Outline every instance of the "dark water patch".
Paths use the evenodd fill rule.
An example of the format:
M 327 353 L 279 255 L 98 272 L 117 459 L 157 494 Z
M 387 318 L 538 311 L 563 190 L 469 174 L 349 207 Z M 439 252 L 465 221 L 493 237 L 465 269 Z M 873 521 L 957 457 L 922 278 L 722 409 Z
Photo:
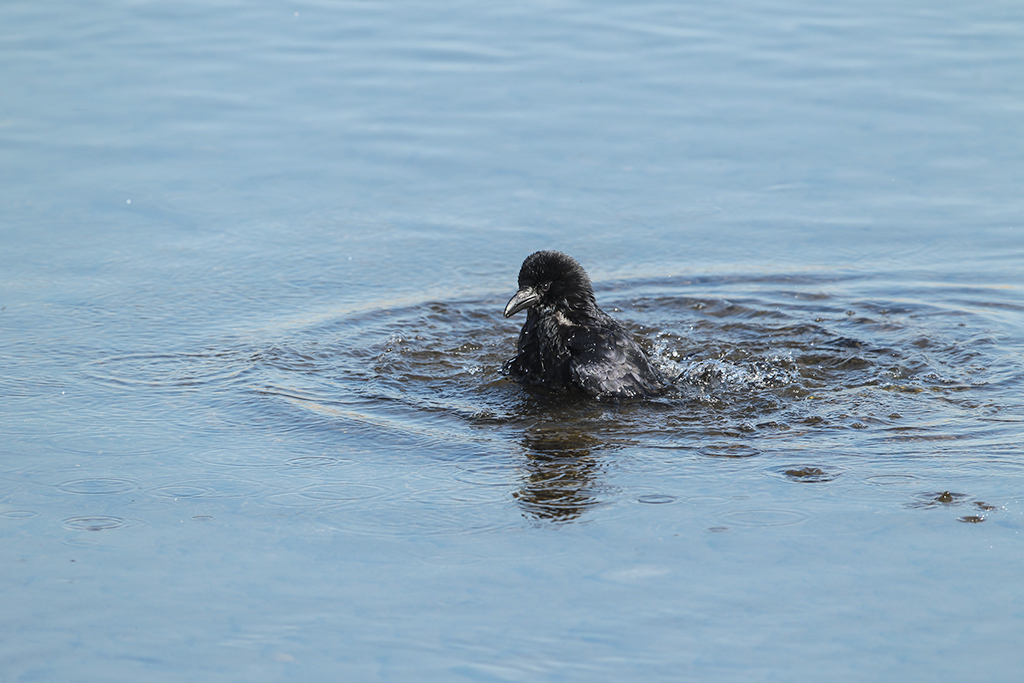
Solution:
M 867 347 L 866 342 L 859 340 L 846 337 L 839 337 L 826 343 L 827 346 L 844 349 L 863 349 Z
M 844 469 L 834 466 L 801 465 L 803 466 L 785 466 L 773 468 L 769 471 L 774 475 L 783 477 L 795 483 L 827 483 L 833 481 L 843 475 Z

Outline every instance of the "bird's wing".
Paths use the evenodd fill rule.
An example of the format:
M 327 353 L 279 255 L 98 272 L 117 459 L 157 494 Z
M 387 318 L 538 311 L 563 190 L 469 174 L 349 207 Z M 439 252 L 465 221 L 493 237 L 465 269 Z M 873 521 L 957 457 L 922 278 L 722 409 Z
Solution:
M 626 330 L 617 325 L 604 326 L 580 326 L 569 336 L 568 345 L 572 353 L 570 372 L 572 381 L 581 389 L 594 397 L 629 398 L 654 396 L 663 392 L 666 386 L 663 376 L 651 363 L 647 356 L 631 337 Z

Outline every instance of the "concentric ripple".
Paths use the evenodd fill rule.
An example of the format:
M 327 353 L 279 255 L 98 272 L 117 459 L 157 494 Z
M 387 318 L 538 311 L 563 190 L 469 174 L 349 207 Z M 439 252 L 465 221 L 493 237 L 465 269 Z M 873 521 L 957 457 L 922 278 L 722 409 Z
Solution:
M 603 403 L 519 387 L 501 375 L 502 364 L 513 352 L 519 325 L 500 316 L 501 298 L 461 301 L 437 301 L 386 310 L 371 310 L 299 330 L 250 355 L 252 388 L 298 419 L 347 431 L 399 436 L 429 456 L 456 460 L 473 459 L 480 450 L 506 452 L 526 468 L 511 497 L 528 516 L 557 520 L 573 519 L 618 496 L 603 476 L 606 454 L 632 448 L 664 448 L 751 465 L 795 483 L 829 484 L 846 471 L 823 454 L 816 462 L 781 467 L 770 457 L 814 433 L 818 442 L 862 452 L 891 449 L 894 440 L 977 438 L 985 433 L 983 411 L 993 412 L 991 395 L 984 402 L 974 392 L 997 376 L 1020 371 L 1012 361 L 994 352 L 984 315 L 909 297 L 898 302 L 827 293 L 835 282 L 822 279 L 759 278 L 753 283 L 735 279 L 681 285 L 677 280 L 616 283 L 598 290 L 599 303 L 626 324 L 675 385 L 663 398 L 637 404 Z M 508 485 L 508 468 L 492 460 L 472 478 L 474 485 Z M 974 424 L 973 432 L 936 433 L 933 424 L 950 419 Z M 331 458 L 311 456 L 291 462 L 298 467 L 331 466 Z M 896 483 L 876 474 L 870 483 Z
M 73 517 L 63 520 L 63 524 L 66 529 L 76 531 L 107 531 L 117 529 L 127 525 L 127 521 L 121 518 L 112 516 L 81 516 L 77 517 Z
M 637 454 L 658 451 L 658 461 L 695 459 L 729 474 L 753 471 L 790 482 L 831 486 L 838 478 L 878 485 L 912 484 L 917 473 L 909 466 L 887 475 L 893 453 L 921 454 L 954 442 L 956 448 L 980 448 L 1019 414 L 1024 364 L 1000 343 L 989 308 L 942 301 L 935 288 L 909 289 L 898 301 L 872 295 L 870 280 L 760 276 L 682 281 L 674 279 L 606 283 L 597 290 L 598 302 L 627 326 L 673 384 L 663 397 L 643 402 L 598 402 L 570 394 L 524 389 L 502 375 L 502 363 L 513 354 L 520 321 L 503 319 L 501 308 L 507 292 L 469 300 L 433 301 L 342 314 L 280 327 L 273 338 L 255 336 L 200 350 L 112 356 L 87 369 L 106 383 L 128 387 L 136 381 L 167 392 L 202 390 L 210 426 L 309 438 L 310 451 L 281 458 L 257 445 L 237 450 L 196 453 L 198 463 L 237 468 L 266 467 L 310 483 L 345 471 L 354 473 L 345 486 L 322 483 L 284 493 L 276 484 L 256 488 L 245 495 L 268 504 L 310 510 L 336 506 L 383 505 L 386 496 L 359 477 L 361 453 L 392 449 L 411 458 L 448 462 L 449 481 L 424 484 L 440 491 L 449 483 L 506 490 L 502 500 L 533 520 L 572 521 L 620 500 L 652 504 L 671 502 L 679 488 L 663 494 L 619 491 L 609 470 Z M 206 482 L 195 480 L 151 488 L 157 496 L 197 500 L 214 495 Z M 134 485 L 117 479 L 67 481 L 60 490 L 80 494 L 114 494 Z M 872 458 L 869 471 L 851 472 L 849 455 Z
M 108 478 L 92 478 L 69 481 L 58 486 L 60 490 L 66 493 L 89 495 L 105 495 L 123 493 L 138 487 L 135 483 L 127 480 Z

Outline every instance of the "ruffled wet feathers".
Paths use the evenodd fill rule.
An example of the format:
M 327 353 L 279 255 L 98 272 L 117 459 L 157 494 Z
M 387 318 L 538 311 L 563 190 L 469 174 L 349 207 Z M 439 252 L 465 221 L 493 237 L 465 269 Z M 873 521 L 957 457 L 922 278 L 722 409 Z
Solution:
M 528 312 L 519 336 L 516 355 L 504 364 L 504 371 L 523 385 L 541 387 L 557 391 L 577 391 L 596 398 L 638 398 L 655 396 L 664 392 L 668 383 L 643 350 L 622 326 L 598 307 L 589 277 L 577 261 L 564 253 L 553 251 L 538 251 L 526 258 L 519 272 L 519 289 L 505 307 L 504 316 L 510 317 L 523 310 Z

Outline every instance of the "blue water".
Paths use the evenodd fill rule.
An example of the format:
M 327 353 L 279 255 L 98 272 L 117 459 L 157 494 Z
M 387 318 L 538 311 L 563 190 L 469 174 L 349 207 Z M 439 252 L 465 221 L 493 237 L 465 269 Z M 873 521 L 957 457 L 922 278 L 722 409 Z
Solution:
M 1011 2 L 856 2 L 834 7 L 797 1 L 700 3 L 5 2 L 0 14 L 0 681 L 276 680 L 707 681 L 1019 680 L 1024 673 L 1024 66 L 1024 6 Z M 536 249 L 563 249 L 588 268 L 601 305 L 623 322 L 677 384 L 664 398 L 620 405 L 531 394 L 500 375 L 522 320 L 501 317 L 523 258 Z

